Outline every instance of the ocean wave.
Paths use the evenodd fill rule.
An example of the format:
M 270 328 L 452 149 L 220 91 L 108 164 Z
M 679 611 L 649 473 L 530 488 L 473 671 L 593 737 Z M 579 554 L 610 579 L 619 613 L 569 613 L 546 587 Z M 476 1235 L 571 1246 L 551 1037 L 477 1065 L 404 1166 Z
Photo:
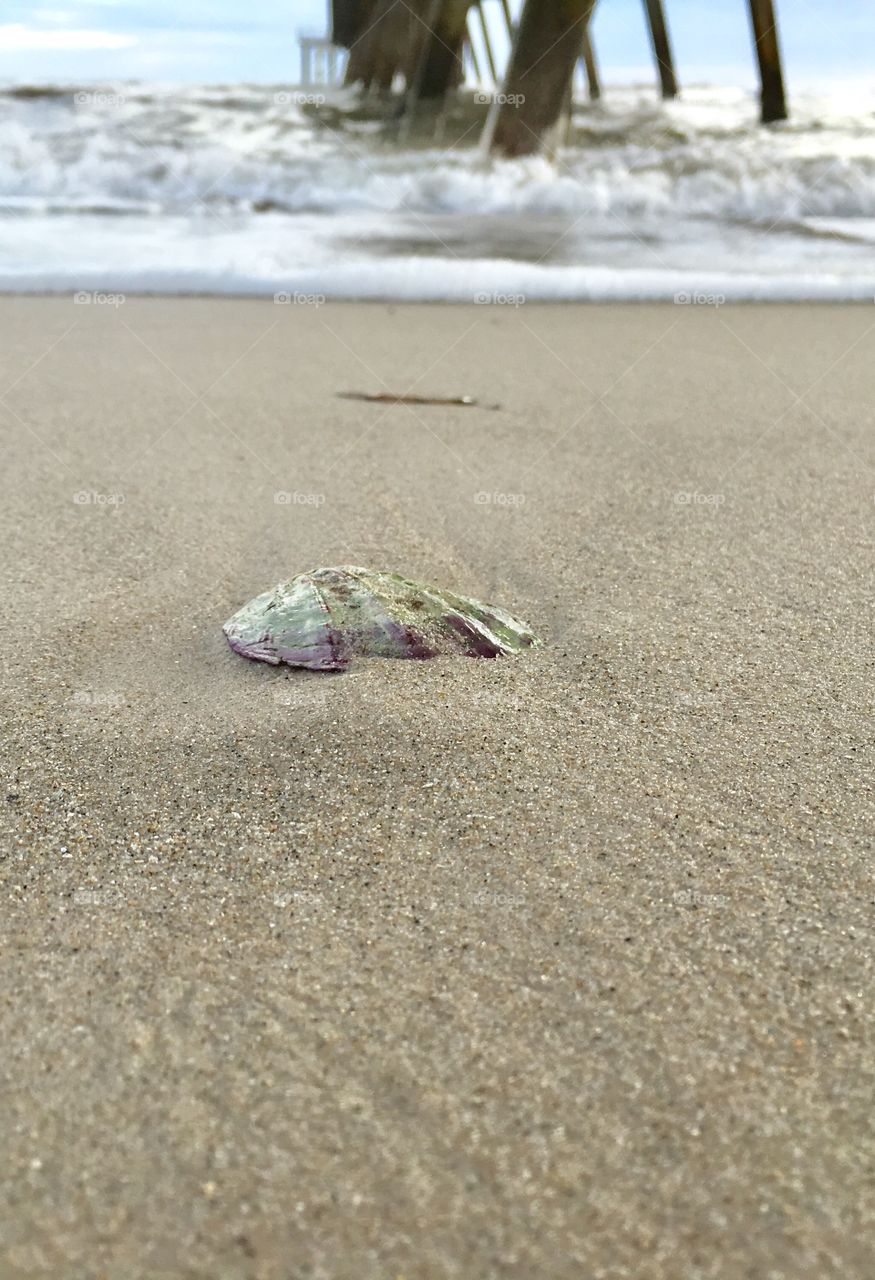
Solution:
M 660 104 L 649 89 L 608 90 L 603 104 L 577 104 L 568 145 L 553 159 L 487 160 L 475 146 L 483 110 L 464 102 L 444 126 L 444 145 L 394 146 L 347 91 L 304 100 L 282 86 L 222 85 L 185 87 L 116 82 L 99 86 L 21 85 L 0 92 L 0 262 L 0 288 L 13 289 L 95 288 L 268 293 L 294 286 L 332 296 L 466 298 L 477 280 L 485 289 L 530 290 L 535 298 L 667 297 L 710 280 L 727 297 L 872 297 L 871 247 L 875 241 L 875 117 L 869 103 L 796 95 L 791 124 L 760 128 L 753 95 L 734 89 L 689 88 L 680 103 Z
M 291 93 L 270 87 L 218 86 L 181 89 L 114 83 L 100 87 L 17 86 L 0 95 L 0 196 L 20 212 L 57 210 L 178 213 L 200 204 L 252 212 L 283 211 L 295 213 L 401 212 L 463 214 L 593 213 L 668 218 L 675 214 L 720 219 L 782 220 L 807 217 L 875 217 L 875 136 L 862 115 L 848 115 L 811 97 L 795 104 L 797 119 L 790 128 L 764 130 L 757 125 L 750 95 L 728 90 L 690 90 L 684 101 L 664 107 L 638 91 L 616 92 L 605 106 L 578 107 L 570 145 L 552 162 L 542 158 L 485 162 L 475 148 L 394 148 L 359 130 L 336 109 L 329 128 Z
M 853 301 L 870 304 L 875 293 L 875 271 L 850 279 L 842 274 L 820 271 L 771 274 L 747 271 L 696 271 L 584 266 L 560 267 L 503 260 L 425 261 L 418 257 L 399 257 L 389 261 L 373 258 L 311 267 L 293 266 L 279 272 L 276 264 L 253 252 L 248 261 L 222 259 L 193 265 L 190 259 L 169 264 L 156 255 L 146 267 L 115 262 L 101 267 L 59 264 L 50 270 L 5 272 L 0 264 L 0 292 L 65 294 L 70 298 L 106 293 L 116 297 L 139 295 L 220 295 L 254 297 L 316 308 L 327 301 L 350 299 L 379 302 L 415 301 L 476 304 L 483 319 L 496 307 L 515 310 L 542 302 L 665 302 L 684 307 L 712 309 L 730 302 Z

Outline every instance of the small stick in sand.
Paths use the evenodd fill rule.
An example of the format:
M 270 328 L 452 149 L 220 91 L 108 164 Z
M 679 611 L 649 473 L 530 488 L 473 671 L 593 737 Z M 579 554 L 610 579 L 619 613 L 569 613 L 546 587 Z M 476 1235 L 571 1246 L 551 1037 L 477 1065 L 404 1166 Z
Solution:
M 341 398 L 377 403 L 397 403 L 404 404 L 479 407 L 491 410 L 496 410 L 500 408 L 499 404 L 484 405 L 471 396 L 449 397 L 425 397 L 407 394 L 397 395 L 389 392 L 371 393 L 346 391 L 336 393 Z

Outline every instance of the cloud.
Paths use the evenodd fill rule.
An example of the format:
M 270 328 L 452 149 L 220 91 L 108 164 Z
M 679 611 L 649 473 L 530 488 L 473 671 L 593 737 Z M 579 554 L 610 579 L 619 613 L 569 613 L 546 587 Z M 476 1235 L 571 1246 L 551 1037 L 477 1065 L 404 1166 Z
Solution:
M 102 50 L 126 48 L 136 44 L 136 36 L 97 29 L 73 29 L 67 28 L 43 29 L 28 27 L 22 24 L 0 24 L 0 51 L 73 50 Z

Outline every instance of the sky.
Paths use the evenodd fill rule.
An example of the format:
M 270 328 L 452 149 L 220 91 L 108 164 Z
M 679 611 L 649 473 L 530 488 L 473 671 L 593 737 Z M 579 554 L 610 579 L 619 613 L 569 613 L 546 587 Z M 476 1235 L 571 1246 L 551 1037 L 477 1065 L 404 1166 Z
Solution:
M 83 82 L 138 78 L 167 81 L 296 83 L 299 77 L 298 34 L 326 34 L 328 0 L 261 0 L 247 5 L 231 0 L 4 0 L 0 15 L 0 80 L 21 83 Z M 871 0 L 841 0 L 841 5 L 825 5 L 819 0 L 776 0 L 785 66 L 789 85 L 854 80 L 875 87 L 875 7 Z M 746 0 L 665 0 L 680 81 L 751 85 L 755 79 Z M 653 73 L 641 0 L 599 0 L 592 30 L 604 81 L 608 83 L 648 80 Z M 499 0 L 484 0 L 496 32 L 499 27 Z M 511 0 L 513 9 L 518 10 L 522 0 Z

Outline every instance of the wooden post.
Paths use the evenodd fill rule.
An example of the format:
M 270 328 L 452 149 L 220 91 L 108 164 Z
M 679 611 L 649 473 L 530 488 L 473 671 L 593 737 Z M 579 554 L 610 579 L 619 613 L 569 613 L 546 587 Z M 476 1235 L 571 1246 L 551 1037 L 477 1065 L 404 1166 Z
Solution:
M 419 94 L 423 98 L 442 98 L 449 88 L 460 83 L 463 78 L 462 50 L 467 31 L 467 18 L 471 0 L 444 0 L 437 6 L 437 16 L 434 21 L 430 15 L 428 23 L 430 33 L 426 35 L 426 55 Z
M 786 120 L 788 116 L 777 29 L 777 21 L 772 0 L 749 0 L 751 20 L 761 82 L 761 119 L 763 123 Z
M 434 31 L 438 20 L 443 0 L 431 0 L 427 20 L 428 31 L 424 36 L 419 52 L 418 60 L 399 113 L 403 117 L 399 136 L 403 139 L 407 134 L 419 100 L 422 95 Z
M 360 32 L 364 30 L 371 16 L 372 2 L 362 5 L 359 0 L 331 0 L 332 40 L 335 45 L 348 48 L 355 42 Z
M 417 36 L 423 26 L 416 18 L 415 11 L 406 5 L 402 6 L 395 0 L 361 0 L 354 12 L 351 0 L 341 5 L 340 0 L 335 0 L 333 38 L 350 49 L 344 81 L 345 85 L 360 85 L 365 91 L 376 88 L 385 93 L 390 92 L 395 75 L 402 71 L 409 81 L 421 43 Z
M 645 7 L 652 46 L 658 69 L 663 99 L 674 99 L 678 92 L 677 82 L 662 0 L 645 0 Z
M 491 76 L 494 84 L 498 85 L 498 74 L 491 43 L 489 31 L 483 7 L 483 0 L 475 0 L 476 7 L 478 11 L 483 41 L 487 60 Z
M 509 156 L 531 154 L 539 150 L 545 134 L 557 124 L 565 101 L 568 85 L 581 52 L 583 32 L 596 0 L 525 0 L 502 92 L 500 107 L 487 122 L 486 139 L 494 151 Z
M 565 95 L 559 121 L 559 125 L 556 136 L 561 145 L 568 146 L 570 141 L 572 128 L 573 116 L 574 80 L 574 66 L 567 82 Z
M 357 3 L 358 22 L 353 34 L 344 23 L 351 20 L 349 13 L 340 7 L 340 0 L 334 0 L 338 5 L 333 17 L 350 50 L 344 82 L 348 85 L 360 85 L 366 90 L 377 88 L 383 93 L 390 93 L 395 76 L 402 76 L 409 88 L 417 74 L 423 47 L 431 38 L 430 16 L 433 10 L 432 0 L 349 0 L 349 4 Z M 453 60 L 458 73 L 461 69 L 461 56 Z M 457 0 L 440 0 L 439 7 Z
M 601 97 L 601 87 L 597 63 L 591 37 L 590 24 L 588 22 L 583 33 L 582 48 L 582 56 L 586 74 L 589 95 L 590 101 L 598 101 Z
M 469 31 L 466 37 L 465 45 L 463 47 L 467 49 L 473 68 L 476 81 L 481 83 L 481 73 L 479 61 L 476 50 Z

